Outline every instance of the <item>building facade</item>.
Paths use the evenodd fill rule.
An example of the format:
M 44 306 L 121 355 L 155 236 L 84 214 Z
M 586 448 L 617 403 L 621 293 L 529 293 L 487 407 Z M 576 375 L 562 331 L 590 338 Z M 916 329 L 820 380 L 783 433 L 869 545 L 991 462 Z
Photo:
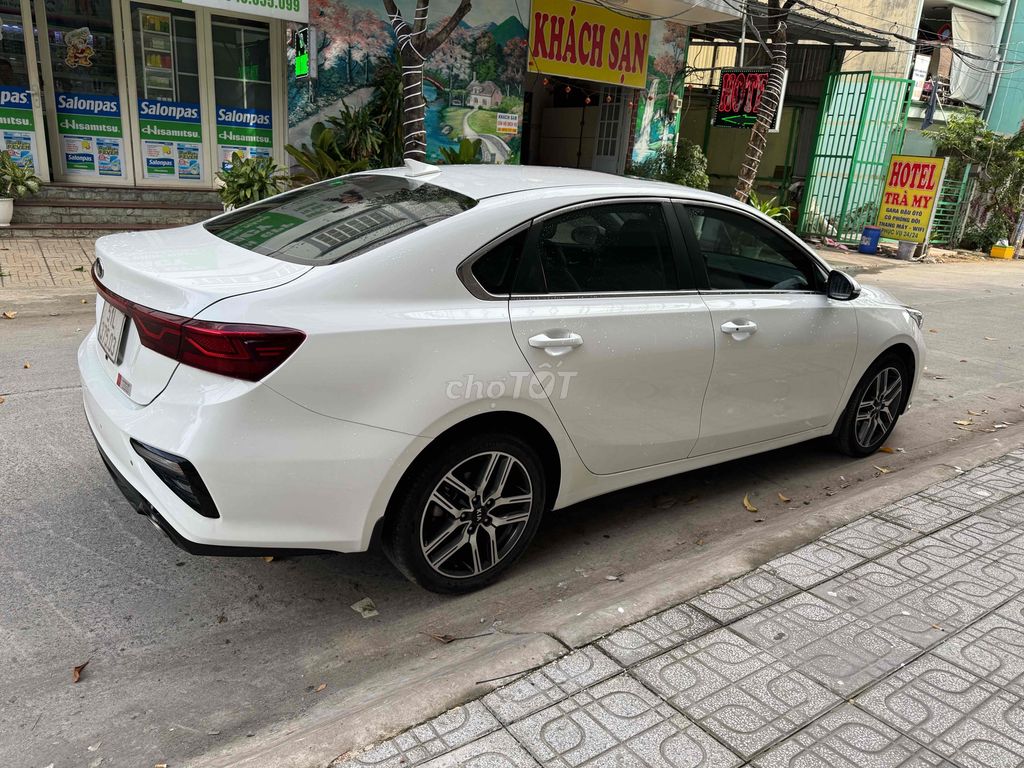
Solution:
M 122 0 L 0 0 L 0 124 L 3 147 L 19 164 L 30 164 L 43 180 L 97 186 L 213 188 L 215 171 L 236 151 L 252 156 L 271 156 L 283 162 L 288 123 L 286 89 L 285 28 L 288 15 L 298 19 L 305 13 L 298 0 L 284 0 L 268 15 L 265 8 L 235 0 L 211 0 L 199 3 Z

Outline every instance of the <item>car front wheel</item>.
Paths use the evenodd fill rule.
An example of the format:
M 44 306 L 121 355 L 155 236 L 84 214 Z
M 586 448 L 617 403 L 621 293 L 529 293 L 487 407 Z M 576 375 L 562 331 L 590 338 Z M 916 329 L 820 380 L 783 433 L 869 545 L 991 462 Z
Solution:
M 401 490 L 388 517 L 383 539 L 385 554 L 404 575 L 428 590 L 444 593 L 462 593 L 478 589 L 496 580 L 522 554 L 535 534 L 546 503 L 544 469 L 537 452 L 519 437 L 495 434 L 474 436 L 440 446 L 417 468 Z
M 868 456 L 881 448 L 894 429 L 909 394 L 910 382 L 906 364 L 895 354 L 887 354 L 878 359 L 862 377 L 837 425 L 833 437 L 837 447 L 842 452 L 855 457 Z

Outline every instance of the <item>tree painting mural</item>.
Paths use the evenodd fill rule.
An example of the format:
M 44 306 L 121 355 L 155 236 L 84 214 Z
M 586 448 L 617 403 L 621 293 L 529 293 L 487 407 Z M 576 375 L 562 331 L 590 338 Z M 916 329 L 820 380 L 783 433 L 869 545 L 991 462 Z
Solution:
M 437 163 L 444 148 L 457 149 L 460 138 L 481 139 L 483 162 L 518 163 L 521 142 L 519 121 L 523 110 L 523 80 L 526 74 L 528 33 L 510 0 L 472 0 L 472 5 L 454 0 L 406 0 L 397 16 L 380 0 L 310 0 L 310 21 L 319 31 L 319 77 L 314 80 L 297 79 L 289 72 L 289 142 L 298 145 L 309 141 L 314 124 L 347 110 L 357 110 L 375 101 L 374 84 L 385 63 L 401 59 L 404 78 L 399 122 L 405 122 L 402 149 L 406 156 Z M 434 22 L 423 15 L 430 12 L 438 19 Z
M 679 124 L 679 117 L 670 113 L 671 98 L 682 90 L 685 75 L 688 37 L 688 26 L 671 21 L 659 22 L 652 22 L 652 39 L 646 98 L 639 99 L 632 161 L 637 164 L 648 160 L 659 152 L 674 151 Z
M 429 0 L 417 0 L 411 27 L 404 19 L 394 0 L 383 0 L 388 17 L 394 31 L 403 71 L 404 155 L 407 159 L 422 161 L 426 159 L 425 101 L 423 91 L 424 64 L 428 57 L 444 43 L 471 9 L 471 0 L 461 0 L 454 13 L 449 17 L 432 33 L 427 33 L 427 20 L 429 12 Z

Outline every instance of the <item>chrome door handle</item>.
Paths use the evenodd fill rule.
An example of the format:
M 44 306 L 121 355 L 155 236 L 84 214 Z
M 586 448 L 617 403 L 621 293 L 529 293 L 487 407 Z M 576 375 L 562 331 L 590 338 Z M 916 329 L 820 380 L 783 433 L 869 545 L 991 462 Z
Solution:
M 555 356 L 565 353 L 583 344 L 583 338 L 578 334 L 570 332 L 563 336 L 551 336 L 546 333 L 542 333 L 529 338 L 528 342 L 531 347 L 542 349 Z
M 723 333 L 734 335 L 740 335 L 749 336 L 757 331 L 757 324 L 751 321 L 745 321 L 739 324 L 729 321 L 720 326 Z

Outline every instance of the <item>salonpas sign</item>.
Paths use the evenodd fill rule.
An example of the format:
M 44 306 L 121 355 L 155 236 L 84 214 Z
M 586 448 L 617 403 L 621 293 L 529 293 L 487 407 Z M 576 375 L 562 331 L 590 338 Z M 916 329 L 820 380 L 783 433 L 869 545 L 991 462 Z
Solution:
M 183 4 L 200 6 L 243 13 L 271 18 L 308 23 L 309 17 L 308 0 L 177 0 Z

